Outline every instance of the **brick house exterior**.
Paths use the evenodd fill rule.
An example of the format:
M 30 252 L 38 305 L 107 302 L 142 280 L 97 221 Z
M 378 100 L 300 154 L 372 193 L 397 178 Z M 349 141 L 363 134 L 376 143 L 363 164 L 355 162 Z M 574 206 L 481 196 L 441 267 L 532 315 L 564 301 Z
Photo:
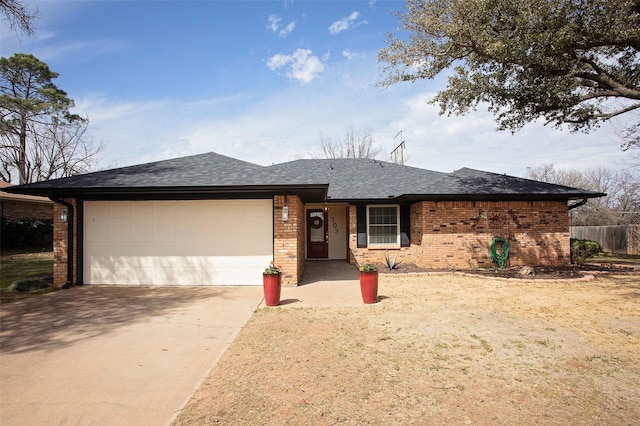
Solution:
M 51 220 L 53 213 L 53 202 L 45 197 L 9 193 L 3 190 L 10 187 L 11 184 L 4 182 L 0 182 L 0 217 L 13 220 L 30 219 L 42 219 Z
M 54 285 L 98 283 L 125 267 L 139 278 L 131 284 L 171 283 L 191 274 L 194 268 L 205 268 L 205 274 L 176 284 L 200 284 L 209 277 L 229 273 L 245 274 L 248 283 L 257 284 L 269 258 L 283 269 L 283 285 L 296 285 L 302 278 L 306 261 L 339 258 L 356 266 L 366 260 L 382 263 L 386 252 L 405 262 L 436 269 L 460 269 L 493 267 L 488 250 L 495 237 L 505 238 L 509 246 L 508 265 L 569 265 L 569 211 L 574 201 L 584 201 L 604 194 L 468 169 L 446 174 L 369 159 L 300 160 L 264 167 L 212 153 L 14 187 L 10 190 L 32 195 L 47 193 L 57 200 L 54 216 Z M 66 203 L 73 212 L 66 223 L 58 218 Z M 135 240 L 134 233 L 157 239 L 145 246 L 145 240 Z M 239 259 L 240 270 L 226 268 Z M 225 284 L 223 277 L 205 285 Z
M 474 202 L 470 201 L 444 202 L 425 201 L 411 204 L 411 246 L 396 249 L 399 261 L 414 263 L 428 268 L 449 269 L 487 268 L 493 266 L 489 254 L 489 248 L 496 235 L 506 239 L 510 249 L 509 264 L 513 266 L 524 265 L 567 265 L 570 261 L 568 206 L 566 202 L 550 201 Z M 356 247 L 356 222 L 352 219 L 350 226 L 351 263 L 358 264 L 367 260 L 382 263 L 388 249 L 376 250 Z M 355 206 L 351 207 L 351 217 L 355 217 Z

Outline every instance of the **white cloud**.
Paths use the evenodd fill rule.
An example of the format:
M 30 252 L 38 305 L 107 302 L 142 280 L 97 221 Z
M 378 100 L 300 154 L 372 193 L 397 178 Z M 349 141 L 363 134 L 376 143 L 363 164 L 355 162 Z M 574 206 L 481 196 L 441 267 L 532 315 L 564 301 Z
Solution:
M 312 55 L 312 51 L 308 49 L 298 49 L 290 55 L 286 55 L 281 53 L 275 55 L 268 59 L 267 66 L 273 71 L 277 71 L 283 68 L 286 69 L 286 75 L 289 79 L 308 84 L 321 74 L 324 71 L 325 67 L 321 59 L 316 56 Z
M 268 23 L 266 28 L 274 33 L 278 34 L 281 37 L 285 37 L 289 34 L 295 29 L 296 25 L 295 21 L 290 22 L 290 23 L 283 27 L 281 27 L 280 23 L 282 19 L 281 17 L 275 14 L 271 14 L 267 19 Z
M 362 53 L 354 52 L 349 49 L 345 49 L 344 51 L 343 49 L 342 55 L 349 60 L 364 58 L 366 57 L 366 54 Z
M 275 33 L 277 32 L 279 27 L 279 23 L 282 19 L 277 15 L 273 14 L 268 17 L 267 22 L 268 20 L 268 24 L 266 28 L 270 30 Z
M 114 120 L 157 109 L 167 105 L 166 101 L 161 100 L 136 102 L 132 101 L 121 103 L 109 102 L 105 96 L 100 94 L 92 94 L 75 100 L 75 106 L 72 110 L 81 115 L 87 115 L 92 123 L 99 123 Z
M 278 35 L 280 35 L 282 37 L 286 36 L 294 30 L 296 25 L 295 21 L 292 21 L 285 27 L 281 30 L 279 31 Z
M 61 58 L 67 58 L 88 57 L 124 51 L 130 48 L 128 44 L 122 40 L 105 38 L 101 39 L 73 40 L 69 40 L 61 41 L 55 33 L 49 32 L 37 36 L 37 38 L 23 42 L 15 38 L 0 36 L 0 55 L 5 56 L 10 56 L 15 52 L 28 52 L 33 54 L 39 59 L 46 62 Z
M 354 11 L 348 16 L 336 21 L 330 25 L 328 29 L 331 34 L 337 34 L 345 30 L 359 26 L 367 23 L 367 21 L 357 21 L 360 15 L 358 11 Z
M 267 62 L 267 66 L 273 71 L 275 71 L 282 67 L 286 65 L 290 62 L 290 56 L 279 53 L 271 57 Z

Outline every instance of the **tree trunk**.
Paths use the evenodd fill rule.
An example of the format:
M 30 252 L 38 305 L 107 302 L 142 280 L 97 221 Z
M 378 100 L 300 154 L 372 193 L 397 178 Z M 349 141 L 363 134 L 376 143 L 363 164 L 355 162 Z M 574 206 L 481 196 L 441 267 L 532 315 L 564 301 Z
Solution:
M 21 125 L 19 138 L 19 142 L 18 165 L 17 163 L 19 174 L 19 184 L 23 184 L 28 183 L 26 153 L 27 124 L 26 116 L 21 117 Z

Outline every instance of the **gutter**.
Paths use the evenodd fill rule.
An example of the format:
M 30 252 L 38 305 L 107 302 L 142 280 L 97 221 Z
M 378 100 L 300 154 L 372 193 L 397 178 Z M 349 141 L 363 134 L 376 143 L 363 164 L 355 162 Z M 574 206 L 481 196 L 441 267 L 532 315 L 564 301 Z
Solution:
M 583 197 L 582 200 L 568 206 L 568 210 L 572 210 L 573 209 L 581 206 L 587 203 L 588 199 L 587 197 Z
M 68 209 L 67 232 L 67 283 L 61 288 L 68 288 L 72 285 L 73 275 L 73 236 L 74 214 L 74 206 L 71 204 L 50 194 L 49 199 L 54 202 L 60 204 L 64 206 Z

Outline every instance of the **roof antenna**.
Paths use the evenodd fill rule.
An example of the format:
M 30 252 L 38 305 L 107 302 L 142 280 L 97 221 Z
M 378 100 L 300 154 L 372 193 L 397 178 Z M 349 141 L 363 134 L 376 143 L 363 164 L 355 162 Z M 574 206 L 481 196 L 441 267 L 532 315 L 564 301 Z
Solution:
M 404 155 L 405 143 L 402 139 L 403 130 L 401 130 L 393 137 L 395 147 L 390 154 L 391 158 L 394 163 L 404 165 L 404 160 L 405 162 Z M 396 146 L 396 140 L 400 135 L 400 141 Z

